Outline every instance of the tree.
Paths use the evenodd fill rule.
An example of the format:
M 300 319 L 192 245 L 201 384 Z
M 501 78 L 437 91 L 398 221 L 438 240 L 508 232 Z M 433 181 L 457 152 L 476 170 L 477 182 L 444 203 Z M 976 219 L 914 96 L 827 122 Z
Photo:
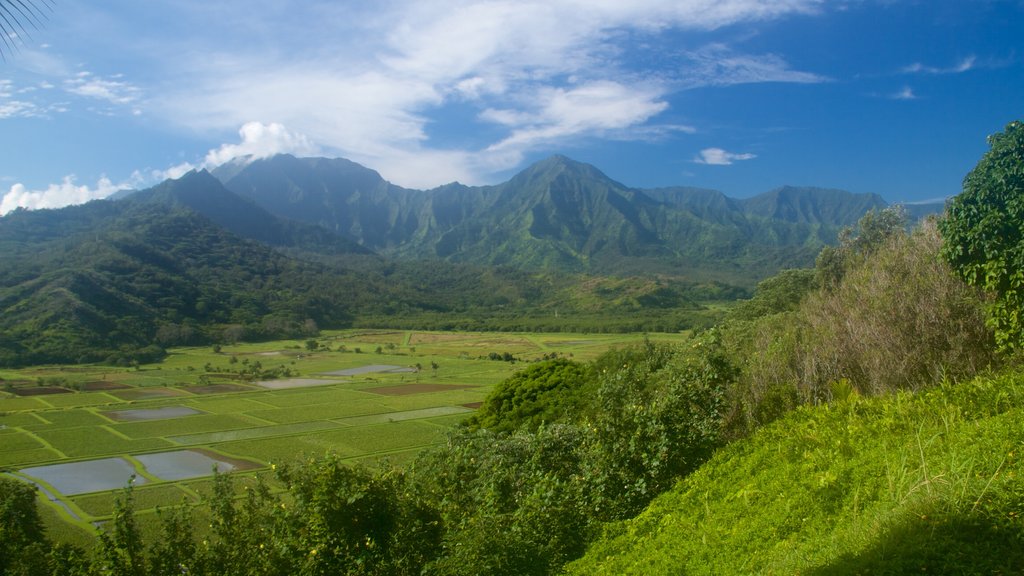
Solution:
M 28 29 L 25 25 L 37 30 L 46 16 L 42 8 L 52 8 L 52 0 L 0 0 L 0 48 L 0 59 L 5 59 L 5 52 L 10 53 L 16 49 L 15 40 L 22 35 L 28 35 Z
M 997 344 L 1001 350 L 1016 350 L 1024 346 L 1024 210 L 1024 123 L 1014 120 L 1003 131 L 988 137 L 990 148 L 964 180 L 962 193 L 950 201 L 940 228 L 944 241 L 942 253 L 955 272 L 969 284 L 991 292 L 995 297 L 988 309 L 988 321 L 995 334 Z

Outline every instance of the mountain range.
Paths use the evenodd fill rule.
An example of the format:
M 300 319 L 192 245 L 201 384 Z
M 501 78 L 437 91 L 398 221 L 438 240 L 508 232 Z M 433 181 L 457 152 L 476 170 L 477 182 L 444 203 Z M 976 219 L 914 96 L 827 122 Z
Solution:
M 783 188 L 741 201 L 715 191 L 689 188 L 632 189 L 609 178 L 594 167 L 558 155 L 536 164 L 501 185 L 472 187 L 456 183 L 425 191 L 396 187 L 371 170 L 344 159 L 280 157 L 232 162 L 212 172 L 198 171 L 122 197 L 54 210 L 16 210 L 0 219 L 0 365 L 146 360 L 166 346 L 259 338 L 304 337 L 324 328 L 382 324 L 424 328 L 639 330 L 679 330 L 711 319 L 701 301 L 742 297 L 757 280 L 782 268 L 811 265 L 818 250 L 869 210 L 887 205 L 879 196 L 808 188 Z
M 780 268 L 810 265 L 821 247 L 834 241 L 840 228 L 853 225 L 866 211 L 888 206 L 880 196 L 817 188 L 784 187 L 747 199 L 733 199 L 718 191 L 681 187 L 641 190 L 614 181 L 595 167 L 557 155 L 532 165 L 503 184 L 471 187 L 455 183 L 426 191 L 405 189 L 390 183 L 374 171 L 344 159 L 278 157 L 228 163 L 212 172 L 227 189 L 279 216 L 328 229 L 378 254 L 404 260 L 438 259 L 482 265 L 507 265 L 527 269 L 550 269 L 598 274 L 660 273 L 743 282 L 769 275 Z

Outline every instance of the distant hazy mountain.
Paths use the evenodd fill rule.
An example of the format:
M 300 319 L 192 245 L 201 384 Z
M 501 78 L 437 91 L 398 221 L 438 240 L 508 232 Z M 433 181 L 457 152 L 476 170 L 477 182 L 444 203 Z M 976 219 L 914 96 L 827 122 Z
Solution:
M 271 213 L 325 227 L 378 253 L 404 259 L 440 258 L 454 262 L 607 273 L 655 272 L 729 278 L 765 276 L 780 267 L 809 265 L 820 247 L 834 240 L 840 228 L 854 224 L 866 211 L 887 205 L 879 196 L 824 189 L 784 187 L 746 200 L 732 199 L 717 191 L 693 188 L 634 189 L 609 178 L 595 167 L 557 155 L 532 165 L 502 185 L 473 187 L 453 184 L 427 191 L 410 190 L 390 184 L 374 171 L 343 159 L 303 158 L 281 155 L 244 164 L 235 162 L 213 172 L 229 190 L 251 199 Z

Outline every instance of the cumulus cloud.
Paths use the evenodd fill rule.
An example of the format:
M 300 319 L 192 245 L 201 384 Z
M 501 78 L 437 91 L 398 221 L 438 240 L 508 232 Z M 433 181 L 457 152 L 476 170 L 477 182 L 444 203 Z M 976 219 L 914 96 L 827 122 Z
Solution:
M 285 153 L 306 156 L 319 153 L 318 147 L 304 135 L 291 132 L 281 124 L 277 123 L 264 124 L 260 122 L 252 121 L 245 123 L 239 130 L 241 142 L 237 144 L 224 144 L 214 150 L 209 151 L 204 160 L 204 167 L 212 168 L 237 158 L 259 159 Z
M 734 153 L 728 152 L 720 148 L 709 148 L 701 150 L 697 157 L 694 158 L 694 162 L 700 164 L 721 166 L 730 165 L 737 161 L 751 160 L 757 157 L 755 154 L 747 153 Z
M 60 184 L 51 184 L 47 188 L 38 190 L 30 190 L 20 183 L 13 184 L 0 200 L 0 216 L 18 208 L 36 209 L 47 208 L 58 208 L 74 204 L 80 204 L 93 200 L 105 198 L 120 190 L 133 188 L 139 175 L 135 174 L 132 181 L 116 184 L 104 176 L 93 187 L 83 184 L 77 184 L 73 175 L 66 176 Z

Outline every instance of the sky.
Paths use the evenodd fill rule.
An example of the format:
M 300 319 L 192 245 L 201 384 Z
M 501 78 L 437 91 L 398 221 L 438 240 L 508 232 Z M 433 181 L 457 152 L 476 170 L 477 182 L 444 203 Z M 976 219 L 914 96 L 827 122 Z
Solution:
M 0 215 L 16 208 L 57 207 L 107 196 L 120 189 L 148 187 L 193 169 L 211 168 L 238 156 L 258 158 L 280 153 L 347 158 L 376 170 L 387 180 L 408 188 L 427 189 L 455 181 L 473 185 L 501 183 L 532 163 L 557 153 L 595 165 L 613 179 L 633 188 L 691 186 L 716 189 L 741 199 L 788 184 L 877 193 L 892 203 L 942 199 L 959 193 L 963 178 L 987 149 L 986 137 L 1024 114 L 1024 0 L 305 0 L 299 3 L 276 0 L 33 0 L 40 12 L 0 43 Z

